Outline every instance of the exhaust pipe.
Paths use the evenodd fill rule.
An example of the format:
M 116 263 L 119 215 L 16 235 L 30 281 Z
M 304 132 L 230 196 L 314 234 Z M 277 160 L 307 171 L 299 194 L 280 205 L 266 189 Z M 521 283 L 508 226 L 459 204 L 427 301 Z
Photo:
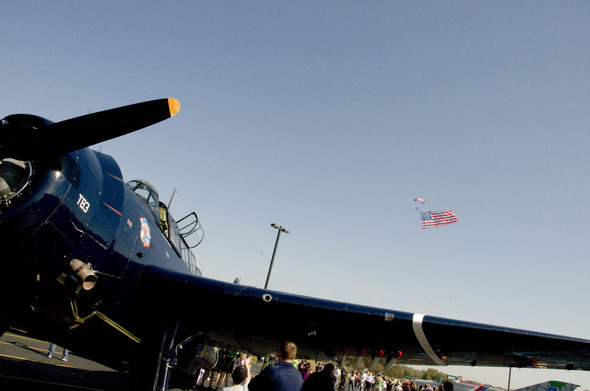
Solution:
M 95 272 L 84 262 L 78 259 L 74 258 L 69 264 L 72 272 L 74 276 L 78 279 L 82 286 L 83 290 L 91 290 L 95 286 L 97 279 Z

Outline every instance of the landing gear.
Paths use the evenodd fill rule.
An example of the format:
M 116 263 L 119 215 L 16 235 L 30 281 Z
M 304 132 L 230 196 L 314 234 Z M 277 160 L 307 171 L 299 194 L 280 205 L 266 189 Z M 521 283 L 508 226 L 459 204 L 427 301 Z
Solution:
M 161 342 L 159 353 L 144 346 L 139 348 L 131 365 L 130 372 L 130 389 L 134 391 L 167 391 L 169 385 L 172 369 L 176 362 L 174 351 L 174 342 L 179 323 L 177 320 L 174 324 L 164 329 L 162 333 Z
M 135 391 L 168 391 L 171 383 L 172 373 L 175 368 L 173 387 L 189 388 L 195 384 L 197 375 L 201 367 L 208 367 L 206 363 L 208 358 L 203 353 L 207 347 L 198 341 L 202 333 L 196 333 L 180 342 L 176 342 L 180 321 L 178 320 L 163 329 L 161 335 L 159 352 L 153 351 L 148 351 L 144 348 L 140 349 L 131 367 L 130 380 L 130 388 Z M 193 344 L 197 344 L 201 349 L 195 349 Z
M 179 321 L 178 319 L 172 327 L 168 328 L 164 333 L 162 340 L 162 346 L 161 346 L 155 382 L 156 386 L 155 390 L 160 391 L 167 391 L 169 385 L 172 368 L 177 364 L 177 356 L 174 345 L 177 331 L 178 331 Z

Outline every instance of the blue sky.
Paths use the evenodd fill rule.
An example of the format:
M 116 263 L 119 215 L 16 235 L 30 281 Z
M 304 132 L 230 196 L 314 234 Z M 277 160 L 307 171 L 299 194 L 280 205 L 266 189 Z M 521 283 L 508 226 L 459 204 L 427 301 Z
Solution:
M 589 338 L 589 227 L 590 209 L 583 205 L 590 192 L 587 178 L 590 116 L 590 2 L 501 1 L 481 2 L 326 1 L 185 2 L 29 2 L 5 1 L 0 28 L 1 116 L 22 112 L 40 115 L 55 121 L 136 102 L 166 97 L 176 97 L 182 105 L 178 116 L 147 129 L 95 147 L 119 160 L 125 179 L 144 178 L 155 185 L 166 202 L 176 188 L 172 212 L 178 217 L 196 210 L 205 229 L 205 239 L 196 252 L 204 275 L 231 282 L 238 275 L 244 284 L 263 287 L 276 235 L 271 223 L 283 225 L 292 232 L 281 236 L 269 289 L 452 318 Z M 512 388 L 552 379 L 571 381 L 590 389 L 589 373 L 513 370 Z M 455 209 L 460 223 L 423 232 L 413 198 L 426 199 L 425 210 Z M 508 370 L 442 368 L 445 372 L 506 387 Z

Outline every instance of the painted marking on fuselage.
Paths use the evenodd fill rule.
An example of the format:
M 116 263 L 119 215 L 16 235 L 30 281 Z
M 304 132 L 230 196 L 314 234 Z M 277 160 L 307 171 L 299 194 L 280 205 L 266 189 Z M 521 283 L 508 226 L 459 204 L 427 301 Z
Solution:
M 104 202 L 102 202 L 102 203 L 114 212 L 120 216 L 122 216 L 122 212 L 119 211 Z
M 89 209 L 90 205 L 90 204 L 82 194 L 79 194 L 79 198 L 78 199 L 77 204 L 84 213 L 87 213 Z
M 147 219 L 142 217 L 140 220 L 141 224 L 140 237 L 144 247 L 149 247 L 150 245 L 151 239 L 150 230 L 149 226 L 147 222 Z
M 124 182 L 123 178 L 121 178 L 117 176 L 107 172 L 106 174 L 115 179 L 123 183 L 124 183 Z
M 422 327 L 423 320 L 425 315 L 421 314 L 414 314 L 412 324 L 415 335 L 421 346 L 425 352 L 437 365 L 446 366 L 447 364 L 438 357 L 432 348 L 426 337 Z

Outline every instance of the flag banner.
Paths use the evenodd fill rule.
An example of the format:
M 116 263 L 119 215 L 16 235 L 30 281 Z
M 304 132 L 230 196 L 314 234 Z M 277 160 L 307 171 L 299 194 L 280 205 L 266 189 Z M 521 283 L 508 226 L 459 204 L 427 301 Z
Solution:
M 420 216 L 422 221 L 422 229 L 432 228 L 437 226 L 450 224 L 459 222 L 453 210 L 449 210 L 447 211 L 436 211 L 420 212 Z

